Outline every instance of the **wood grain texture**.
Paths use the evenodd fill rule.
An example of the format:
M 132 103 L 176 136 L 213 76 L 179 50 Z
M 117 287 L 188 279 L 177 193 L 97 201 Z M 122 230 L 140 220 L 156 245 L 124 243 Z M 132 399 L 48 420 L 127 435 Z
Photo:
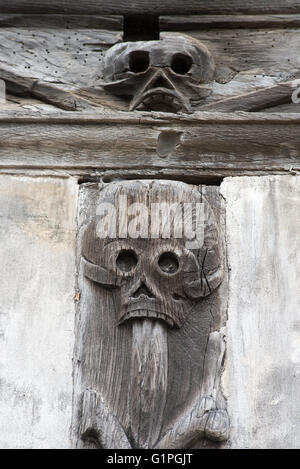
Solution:
M 1 156 L 0 167 L 1 171 L 40 170 L 53 170 L 62 175 L 72 174 L 80 176 L 117 177 L 147 176 L 164 177 L 171 175 L 176 178 L 184 178 L 204 176 L 224 176 L 242 174 L 265 174 L 271 172 L 282 174 L 300 167 L 299 153 L 300 143 L 300 120 L 298 114 L 243 113 L 196 113 L 191 116 L 162 113 L 130 113 L 97 115 L 97 114 L 58 113 L 41 116 L 29 113 L 0 113 Z
M 86 101 L 76 96 L 70 92 L 65 91 L 52 84 L 45 82 L 43 82 L 31 77 L 25 77 L 4 69 L 0 69 L 0 79 L 4 81 L 6 86 L 6 92 L 14 95 L 27 96 L 32 96 L 63 110 L 72 111 L 87 109 L 91 106 Z
M 133 339 L 131 361 L 129 384 L 128 389 L 128 409 L 131 426 L 132 437 L 138 447 L 150 448 L 154 446 L 158 439 L 163 425 L 163 417 L 166 403 L 168 383 L 168 341 L 166 328 L 158 322 L 148 319 L 134 322 L 132 326 L 132 335 Z
M 20 14 L 0 14 L 0 28 L 21 28 L 40 29 L 44 28 L 49 29 L 49 28 L 58 29 L 62 28 L 67 29 L 95 29 L 115 31 L 122 31 L 123 27 L 123 16 L 111 16 L 89 15 L 82 14 L 78 15 L 74 15 L 52 14 L 48 15 Z
M 186 31 L 204 29 L 229 29 L 273 28 L 282 27 L 298 28 L 300 25 L 300 14 L 245 15 L 230 14 L 226 15 L 218 14 L 192 15 L 189 14 L 181 16 L 159 16 L 160 31 Z M 0 27 L 28 28 L 37 29 L 45 28 L 87 29 L 89 28 L 102 30 L 119 31 L 123 31 L 123 16 L 112 15 L 108 16 L 82 14 L 78 15 L 50 14 L 0 14 Z
M 277 76 L 287 76 L 300 68 L 300 60 L 297 52 L 300 41 L 299 28 L 266 28 L 251 28 L 241 29 L 235 28 L 226 30 L 212 29 L 188 31 L 188 34 L 200 41 L 210 50 L 218 66 L 226 66 L 244 74 L 253 72 L 253 76 L 258 84 L 258 79 L 260 75 Z
M 18 27 L 0 26 L 0 52 L 1 68 L 21 76 L 34 79 L 51 84 L 62 90 L 74 93 L 90 101 L 102 110 L 128 110 L 128 103 L 120 97 L 113 97 L 102 89 L 103 75 L 104 55 L 109 48 L 122 40 L 122 28 L 121 23 L 112 30 L 105 29 L 109 26 L 105 20 L 102 26 L 98 23 L 93 26 L 88 23 L 85 15 L 81 25 L 76 26 L 75 19 L 71 17 L 67 25 L 58 14 L 56 29 L 54 25 L 56 20 L 52 19 L 48 26 L 39 23 L 39 15 L 31 25 L 26 23 Z M 249 28 L 241 29 L 236 25 L 233 29 L 199 28 L 189 31 L 189 35 L 203 43 L 212 54 L 216 65 L 216 80 L 213 84 L 212 94 L 207 98 L 207 103 L 243 94 L 276 84 L 283 81 L 288 81 L 300 72 L 299 54 L 300 38 L 299 27 L 293 26 L 288 28 L 284 25 L 280 27 L 255 27 L 249 24 Z M 199 107 L 196 101 L 192 109 Z M 162 33 L 161 37 L 166 36 L 171 33 Z M 16 103 L 16 108 L 21 105 Z
M 268 87 L 242 95 L 214 102 L 210 104 L 205 104 L 201 106 L 201 110 L 206 111 L 218 111 L 227 112 L 240 111 L 255 112 L 263 110 L 265 111 L 268 108 L 282 105 L 283 104 L 289 104 L 292 106 L 291 98 L 293 93 L 299 85 L 295 80 L 291 82 L 283 83 L 269 87 Z
M 163 31 L 185 31 L 207 29 L 241 29 L 286 27 L 297 28 L 300 26 L 300 14 L 285 15 L 281 14 L 275 15 L 244 15 L 214 15 L 206 14 L 204 15 L 164 16 L 160 16 L 160 29 Z
M 224 1 L 220 0 L 188 0 L 184 2 L 177 0 L 164 0 L 163 2 L 154 0 L 150 3 L 146 0 L 136 0 L 132 2 L 128 2 L 124 0 L 79 0 L 75 3 L 71 0 L 54 0 L 46 4 L 36 0 L 11 0 L 9 3 L 4 0 L 0 0 L 0 8 L 3 13 L 17 13 L 24 14 L 28 13 L 45 14 L 103 14 L 155 14 L 159 15 L 164 14 L 183 14 L 234 13 L 238 12 L 249 13 L 300 13 L 300 4 L 298 0 L 278 0 L 276 3 L 270 0 L 251 0 L 247 2 L 240 0 L 228 0 Z
M 122 427 L 132 447 L 178 447 L 203 444 L 198 440 L 206 436 L 216 441 L 226 440 L 227 432 L 221 439 L 220 419 L 228 430 L 224 400 L 219 385 L 219 379 L 222 368 L 224 345 L 222 334 L 214 333 L 224 325 L 226 305 L 226 282 L 187 312 L 183 327 L 171 329 L 169 323 L 157 318 L 148 308 L 153 297 L 148 297 L 148 307 L 142 296 L 132 296 L 143 301 L 145 310 L 133 311 L 126 321 L 118 325 L 121 311 L 127 294 L 131 292 L 128 286 L 130 278 L 135 282 L 134 273 L 126 274 L 122 281 L 117 272 L 116 283 L 113 279 L 114 263 L 112 258 L 106 267 L 106 253 L 113 252 L 120 245 L 124 250 L 128 243 L 138 252 L 137 283 L 141 281 L 145 291 L 152 292 L 158 298 L 158 290 L 167 293 L 169 279 L 170 294 L 174 287 L 168 276 L 160 278 L 148 255 L 152 248 L 161 249 L 166 242 L 170 253 L 170 240 L 124 240 L 108 244 L 103 250 L 97 249 L 87 226 L 94 222 L 95 210 L 100 201 L 110 200 L 116 189 L 133 191 L 130 201 L 134 202 L 136 193 L 140 202 L 145 199 L 141 188 L 151 184 L 150 199 L 160 187 L 161 195 L 159 200 L 164 201 L 163 196 L 170 189 L 169 200 L 176 195 L 180 198 L 191 189 L 196 200 L 204 200 L 199 188 L 169 181 L 135 181 L 99 186 L 92 184 L 82 184 L 79 208 L 79 245 L 78 249 L 80 302 L 78 306 L 74 377 L 75 381 L 73 435 L 78 448 L 86 445 L 80 438 L 81 429 L 91 441 L 97 437 L 101 447 L 110 447 L 112 440 L 106 436 L 109 427 L 106 422 L 111 422 L 112 432 L 123 447 L 128 447 L 123 434 Z M 101 264 L 107 270 L 105 283 L 102 276 L 100 281 L 105 287 L 88 279 L 80 261 L 81 252 L 94 266 Z M 210 187 L 207 191 L 202 187 L 206 197 L 215 208 L 216 220 L 223 226 L 222 204 L 217 188 Z M 210 404 L 201 414 L 211 432 L 202 431 L 201 418 L 193 418 L 195 405 L 198 416 L 201 405 L 201 396 L 206 396 Z M 186 438 L 179 440 L 178 433 L 183 415 L 186 415 Z M 102 401 L 96 422 L 93 416 L 97 399 Z M 94 390 L 96 394 L 85 391 L 83 399 L 84 414 L 82 427 L 82 393 L 84 389 Z M 209 411 L 222 413 L 218 417 L 207 419 Z M 205 262 L 214 270 L 212 257 L 208 256 Z M 178 430 L 170 435 L 167 429 L 174 425 Z M 115 288 L 107 288 L 108 282 L 114 282 Z M 143 255 L 148 259 L 147 265 L 141 260 Z M 178 279 L 176 289 L 180 291 L 181 283 Z M 102 417 L 104 421 L 103 431 L 99 423 Z M 157 443 L 165 433 L 169 436 Z M 120 297 L 116 286 L 120 285 Z M 167 309 L 169 300 L 164 303 Z M 116 255 L 117 263 L 120 255 Z M 101 440 L 101 430 L 104 436 Z
M 87 390 L 83 392 L 82 409 L 82 418 L 80 428 L 80 432 L 82 436 L 82 440 L 98 447 L 101 440 L 101 448 L 120 449 L 130 449 L 131 447 L 124 430 L 118 420 L 109 410 L 105 405 L 100 394 L 91 390 Z
M 214 409 L 214 399 L 215 389 L 219 389 L 220 379 L 220 371 L 225 352 L 225 343 L 223 334 L 219 332 L 212 332 L 208 339 L 204 369 L 204 374 L 203 385 L 201 391 L 202 398 L 194 401 L 184 415 L 167 429 L 158 443 L 157 447 L 161 449 L 166 448 L 170 449 L 185 448 L 199 440 L 199 430 L 203 438 L 212 436 L 213 440 L 222 442 L 227 440 L 229 435 L 229 423 L 228 416 L 225 409 L 217 410 Z

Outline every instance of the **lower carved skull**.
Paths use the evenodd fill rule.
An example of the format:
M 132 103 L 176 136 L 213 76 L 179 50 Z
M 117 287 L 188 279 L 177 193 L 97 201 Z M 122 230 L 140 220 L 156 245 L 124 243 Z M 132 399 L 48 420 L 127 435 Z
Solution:
M 198 103 L 211 93 L 210 83 L 212 82 L 215 68 L 213 59 L 207 48 L 197 40 L 182 36 L 168 35 L 157 41 L 146 41 L 121 43 L 114 46 L 106 53 L 104 65 L 104 88 L 111 93 L 131 100 L 129 110 L 165 111 L 170 112 L 191 112 L 193 103 Z
M 212 210 L 207 202 L 196 189 L 183 183 L 158 181 L 130 181 L 121 183 L 110 183 L 101 193 L 100 202 L 107 212 L 101 211 L 101 215 L 91 222 L 84 235 L 83 250 L 84 273 L 86 277 L 105 287 L 120 288 L 118 322 L 122 323 L 135 318 L 150 318 L 163 321 L 170 327 L 181 327 L 194 304 L 203 297 L 208 295 L 221 283 L 223 271 L 221 263 L 218 230 Z M 187 225 L 195 219 L 196 204 L 202 207 L 203 238 L 200 245 L 190 247 L 192 240 L 188 239 L 184 231 Z M 107 236 L 102 237 L 104 223 Z

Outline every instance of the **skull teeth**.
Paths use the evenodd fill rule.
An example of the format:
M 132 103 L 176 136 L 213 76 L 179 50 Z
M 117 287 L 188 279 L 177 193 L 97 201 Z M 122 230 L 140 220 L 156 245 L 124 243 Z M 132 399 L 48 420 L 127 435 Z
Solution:
M 154 94 L 150 96 L 145 97 L 141 103 L 137 106 L 136 110 L 143 111 L 150 111 L 157 106 L 161 105 L 162 107 L 162 111 L 164 110 L 163 107 L 166 106 L 166 111 L 177 111 L 182 108 L 181 104 L 178 99 L 172 96 L 163 94 L 161 93 L 157 93 L 159 94 Z
M 175 324 L 172 318 L 166 314 L 161 312 L 146 310 L 142 309 L 144 310 L 136 310 L 127 312 L 120 320 L 120 324 L 121 324 L 130 319 L 141 319 L 145 318 L 162 320 L 168 324 L 172 329 L 175 325 Z

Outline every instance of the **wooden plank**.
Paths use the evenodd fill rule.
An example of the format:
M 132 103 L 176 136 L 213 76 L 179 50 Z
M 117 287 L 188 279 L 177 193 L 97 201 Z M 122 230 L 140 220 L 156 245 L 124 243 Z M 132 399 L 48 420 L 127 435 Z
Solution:
M 283 27 L 298 28 L 300 25 L 300 15 L 295 14 L 289 15 L 267 15 L 196 15 L 174 16 L 160 16 L 160 27 L 161 31 L 184 31 L 204 29 L 237 29 L 260 28 L 274 28 Z
M 113 31 L 121 31 L 123 28 L 123 16 L 111 16 L 89 15 L 66 15 L 54 14 L 48 15 L 20 14 L 0 14 L 0 28 L 6 27 L 35 28 L 41 29 L 45 28 L 49 29 L 52 28 L 56 29 L 60 28 L 73 29 L 107 29 Z
M 161 16 L 159 17 L 160 31 L 184 31 L 204 29 L 232 29 L 255 28 L 267 28 L 286 27 L 295 28 L 300 26 L 300 14 L 285 15 L 281 14 L 267 15 L 212 15 L 206 14 L 204 15 Z M 119 15 L 86 15 L 82 14 L 78 15 L 50 14 L 0 14 L 0 27 L 50 28 L 85 29 L 105 29 L 119 31 L 123 29 L 123 16 Z
M 100 115 L 84 113 L 80 114 L 61 112 L 43 116 L 23 113 L 0 113 L 0 167 L 3 171 L 28 170 L 56 170 L 63 174 L 92 175 L 130 178 L 134 174 L 163 176 L 173 174 L 174 178 L 208 176 L 219 177 L 241 174 L 252 174 L 283 173 L 300 168 L 300 114 L 289 114 L 251 113 L 237 112 L 232 114 L 200 112 L 190 116 L 170 115 L 166 113 L 129 113 Z M 168 137 L 168 148 L 163 151 L 161 146 L 164 141 L 164 135 Z
M 225 441 L 229 435 L 225 401 L 222 397 L 220 382 L 225 345 L 223 334 L 219 330 L 226 320 L 227 294 L 226 264 L 223 237 L 224 203 L 216 186 L 207 191 L 178 181 L 121 181 L 117 184 L 84 184 L 80 186 L 78 220 L 78 285 L 81 295 L 77 310 L 75 355 L 74 364 L 74 439 L 79 447 L 85 446 L 80 440 L 84 429 L 84 438 L 96 439 L 102 448 L 116 448 L 114 438 L 124 448 L 128 448 L 128 442 L 135 448 L 184 448 L 204 437 Z M 185 238 L 175 238 L 171 229 L 169 238 L 163 237 L 160 217 L 144 217 L 149 233 L 153 230 L 157 235 L 154 240 L 150 235 L 135 239 L 113 235 L 109 243 L 95 235 L 95 226 L 99 221 L 99 204 L 109 201 L 117 207 L 120 194 L 128 198 L 129 205 L 137 201 L 145 207 L 144 214 L 155 203 L 205 203 L 205 216 L 204 243 L 193 251 L 187 246 Z M 227 430 L 221 434 L 220 429 L 208 423 L 208 416 L 211 412 L 217 419 L 221 416 Z M 174 271 L 162 268 L 159 260 L 162 253 L 169 255 L 168 262 L 177 259 Z M 127 230 L 130 217 L 119 205 L 117 218 Z M 84 268 L 87 262 L 92 268 L 104 272 L 98 279 Z M 125 248 L 135 262 L 128 262 L 128 257 L 117 263 Z M 203 271 L 205 276 L 205 288 L 200 280 Z M 83 393 L 83 410 L 79 412 Z M 174 424 L 176 431 L 169 430 Z
M 59 83 L 59 86 L 68 88 L 94 86 L 98 82 L 101 75 L 103 53 L 111 46 L 120 40 L 121 31 L 75 28 L 69 29 L 63 26 L 54 30 L 53 25 L 48 28 L 15 27 L 0 27 L 1 59 L 1 68 L 21 76 L 33 78 L 50 83 Z
M 190 32 L 189 35 L 204 43 L 214 57 L 217 66 L 226 66 L 240 73 L 252 75 L 254 82 L 259 83 L 259 77 L 264 75 L 282 77 L 287 76 L 286 81 L 289 79 L 287 74 L 293 74 L 295 71 L 300 70 L 300 61 L 298 52 L 300 44 L 300 36 L 299 29 L 279 28 L 272 30 L 268 28 L 262 29 L 225 29 L 224 31 L 209 29 L 205 30 L 195 30 Z
M 300 25 L 300 15 L 296 14 L 286 15 L 281 14 L 275 15 L 209 15 L 204 15 L 164 16 L 159 17 L 160 31 L 184 31 L 204 29 L 227 29 L 260 28 L 272 28 L 283 27 L 298 28 Z M 123 17 L 120 15 L 88 15 L 38 14 L 0 14 L 0 27 L 48 28 L 87 29 L 105 29 L 119 31 L 123 30 Z
M 78 0 L 76 3 L 71 0 L 54 0 L 50 2 L 42 2 L 39 0 L 12 0 L 8 2 L 5 0 L 0 0 L 0 9 L 2 13 L 39 14 L 100 14 L 104 15 L 109 14 L 150 14 L 154 15 L 187 14 L 200 14 L 239 13 L 239 12 L 252 14 L 267 13 L 267 14 L 278 13 L 287 14 L 300 12 L 300 0 L 278 0 L 275 2 L 272 0 L 249 0 L 247 3 L 242 0 L 188 0 L 184 2 L 177 0 L 153 0 L 150 2 L 147 0 L 137 0 L 129 2 L 125 0 Z

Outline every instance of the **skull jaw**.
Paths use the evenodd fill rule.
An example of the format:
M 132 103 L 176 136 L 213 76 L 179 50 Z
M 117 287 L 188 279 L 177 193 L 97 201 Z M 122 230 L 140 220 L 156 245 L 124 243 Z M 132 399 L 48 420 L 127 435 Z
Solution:
M 193 113 L 192 102 L 198 103 L 202 101 L 211 94 L 212 90 L 210 84 L 197 83 L 189 77 L 175 76 L 169 72 L 160 68 L 159 70 L 155 69 L 150 69 L 149 71 L 140 73 L 134 76 L 131 74 L 120 79 L 103 84 L 104 89 L 111 93 L 126 99 L 131 99 L 129 106 L 129 111 L 153 111 L 178 113 L 176 112 Z
M 119 321 L 120 325 L 125 323 L 125 322 L 137 319 L 152 319 L 156 321 L 161 321 L 166 324 L 169 328 L 174 328 L 179 327 L 174 321 L 172 317 L 171 316 L 160 311 L 140 309 L 136 310 L 127 311 L 125 314 L 123 314 Z
M 173 112 L 175 113 L 179 111 L 185 112 L 189 113 L 192 112 L 189 100 L 183 96 L 175 90 L 172 90 L 161 87 L 157 87 L 159 88 L 154 88 L 141 93 L 137 93 L 132 100 L 129 107 L 129 111 L 137 110 L 150 111 Z
M 138 298 L 128 298 L 130 299 L 122 303 L 121 312 L 119 318 L 119 325 L 133 319 L 150 319 L 162 321 L 170 328 L 180 328 L 183 324 L 190 311 L 190 307 L 186 302 L 178 301 L 176 303 L 170 299 L 168 304 L 171 305 L 166 309 L 166 302 L 161 302 L 155 298 L 148 298 L 143 296 Z

